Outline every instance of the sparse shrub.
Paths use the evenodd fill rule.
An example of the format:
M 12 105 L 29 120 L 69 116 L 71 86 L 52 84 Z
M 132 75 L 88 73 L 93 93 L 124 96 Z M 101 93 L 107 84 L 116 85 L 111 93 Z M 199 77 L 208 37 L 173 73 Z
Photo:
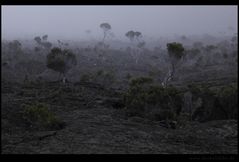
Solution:
M 162 75 L 162 71 L 157 69 L 157 68 L 154 67 L 151 69 L 150 70 L 148 73 L 149 77 L 156 78 L 154 77 L 158 77 Z
M 218 93 L 216 95 L 217 98 L 215 104 L 215 108 L 222 110 L 223 116 L 224 114 L 225 119 L 237 119 L 238 117 L 238 90 L 237 85 L 232 85 L 230 86 L 222 87 Z
M 91 81 L 91 76 L 87 74 L 83 74 L 80 79 L 81 82 L 87 82 Z
M 110 71 L 111 72 L 106 72 L 104 75 L 104 81 L 107 83 L 112 84 L 114 82 L 115 78 L 115 76 L 114 72 Z
M 110 71 L 98 70 L 93 77 L 92 77 L 94 81 L 98 83 L 108 87 L 109 86 L 113 84 L 115 80 L 115 73 L 112 71 Z
M 193 96 L 193 100 L 201 95 L 201 91 L 200 86 L 199 86 L 195 84 L 189 84 L 188 87 Z
M 191 110 L 192 111 L 191 118 L 192 120 L 196 120 L 201 122 L 209 120 L 210 116 L 211 116 L 214 105 L 215 99 L 215 91 L 213 91 L 207 86 L 191 84 L 192 85 L 188 85 L 189 90 L 192 94 L 192 103 L 194 103 L 200 98 L 202 101 L 201 106 L 196 108 L 195 109 L 195 105 L 193 104 Z
M 176 88 L 172 87 L 163 87 L 158 85 L 154 85 L 152 78 L 142 77 L 140 78 L 132 79 L 130 83 L 130 87 L 126 94 L 124 96 L 124 100 L 128 113 L 132 116 L 136 115 L 140 116 L 149 117 L 156 120 L 175 120 L 178 113 L 179 114 L 181 110 L 181 108 L 182 100 L 179 92 Z
M 148 83 L 152 83 L 153 81 L 153 79 L 148 77 L 138 77 L 140 78 L 135 78 L 130 81 L 130 85 L 131 87 L 143 85 Z
M 238 109 L 237 111 L 238 101 L 238 97 L 237 86 L 233 85 L 227 86 L 214 90 L 213 90 L 206 86 L 200 86 L 193 85 L 189 86 L 190 90 L 192 93 L 192 100 L 196 102 L 196 99 L 201 98 L 202 102 L 201 107 L 197 108 L 194 113 L 193 116 L 193 120 L 197 120 L 201 122 L 212 120 L 234 119 L 237 119 Z
M 149 71 L 148 74 L 150 77 L 153 77 L 157 75 L 154 71 Z
M 63 126 L 63 122 L 58 119 L 48 108 L 47 105 L 46 105 L 42 103 L 34 103 L 36 104 L 28 105 L 24 105 L 23 108 L 23 118 L 26 122 L 27 125 L 36 129 L 51 129 L 49 130 L 61 129 Z
M 103 75 L 104 71 L 102 70 L 98 70 L 96 74 L 98 76 L 99 76 Z
M 145 114 L 146 117 L 152 120 L 160 121 L 165 120 L 163 121 L 173 120 L 173 121 L 177 120 L 177 116 L 176 112 L 171 110 L 172 109 L 167 109 L 157 108 L 159 107 L 155 108 L 157 107 L 153 108 Z
M 224 53 L 223 56 L 223 58 L 227 59 L 228 58 L 228 54 L 226 53 Z
M 129 80 L 132 78 L 131 74 L 129 73 L 126 74 L 126 79 Z

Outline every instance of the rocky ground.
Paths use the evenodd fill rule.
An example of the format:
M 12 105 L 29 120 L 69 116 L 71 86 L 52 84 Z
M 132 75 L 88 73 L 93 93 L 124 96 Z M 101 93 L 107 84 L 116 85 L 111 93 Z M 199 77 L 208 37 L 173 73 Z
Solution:
M 114 153 L 125 154 L 145 154 L 149 153 L 162 154 L 237 154 L 238 150 L 237 127 L 238 122 L 235 120 L 224 120 L 212 121 L 204 123 L 193 122 L 189 122 L 177 127 L 175 129 L 167 128 L 158 122 L 138 117 L 127 117 L 121 103 L 121 99 L 120 90 L 110 89 L 106 89 L 96 84 L 84 83 L 68 84 L 63 86 L 58 83 L 21 84 L 2 82 L 2 116 L 1 120 L 2 126 L 2 153 L 7 154 L 40 154 L 48 153 L 67 154 L 110 154 Z M 36 100 L 47 104 L 57 117 L 65 123 L 63 128 L 59 130 L 44 130 L 46 131 L 33 130 L 26 128 L 21 119 L 21 113 L 22 105 L 30 103 Z

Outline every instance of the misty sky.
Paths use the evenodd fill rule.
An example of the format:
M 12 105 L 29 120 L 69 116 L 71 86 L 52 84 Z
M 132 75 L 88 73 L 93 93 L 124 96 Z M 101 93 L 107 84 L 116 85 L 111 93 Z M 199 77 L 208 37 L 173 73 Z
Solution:
M 85 31 L 89 29 L 92 31 L 91 36 L 99 39 L 102 35 L 102 31 L 99 26 L 103 22 L 107 22 L 112 25 L 112 30 L 117 37 L 125 39 L 125 33 L 130 30 L 136 30 L 141 31 L 143 35 L 158 37 L 177 34 L 178 35 L 182 35 L 203 34 L 207 33 L 212 34 L 218 34 L 221 32 L 237 32 L 237 6 L 2 6 L 2 35 L 3 39 L 8 38 L 30 37 L 38 35 L 48 34 L 49 38 L 55 36 L 63 37 L 69 39 L 78 39 L 86 37 L 87 35 Z

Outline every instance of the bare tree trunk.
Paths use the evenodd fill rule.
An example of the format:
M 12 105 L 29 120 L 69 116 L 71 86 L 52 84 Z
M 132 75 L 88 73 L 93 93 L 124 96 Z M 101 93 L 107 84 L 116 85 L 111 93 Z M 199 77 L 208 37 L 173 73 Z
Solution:
M 106 36 L 106 32 L 104 32 L 104 36 L 102 41 L 104 45 L 105 38 Z
M 172 62 L 172 69 L 170 69 L 165 78 L 163 82 L 162 81 L 162 86 L 165 87 L 167 86 L 168 82 L 169 82 L 173 79 L 175 71 L 175 66 Z

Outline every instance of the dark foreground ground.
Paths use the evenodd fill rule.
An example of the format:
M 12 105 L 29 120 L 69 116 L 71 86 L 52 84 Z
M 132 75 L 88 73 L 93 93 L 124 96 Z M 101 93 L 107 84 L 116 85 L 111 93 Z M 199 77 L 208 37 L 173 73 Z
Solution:
M 2 83 L 2 116 L 1 120 L 2 126 L 1 143 L 2 141 L 2 153 L 7 154 L 11 154 L 18 153 L 22 154 L 47 153 L 70 154 L 98 154 L 127 153 L 132 154 L 136 153 L 175 154 L 237 154 L 238 150 L 237 120 L 228 120 L 212 121 L 204 123 L 193 122 L 189 122 L 174 129 L 166 128 L 158 122 L 138 117 L 127 117 L 124 110 L 117 103 L 120 98 L 120 93 L 115 90 L 107 90 L 97 85 L 85 83 L 75 84 L 76 85 L 69 84 L 60 89 L 58 84 L 32 84 L 26 85 L 6 83 Z M 22 104 L 30 103 L 36 100 L 47 104 L 50 108 L 65 124 L 64 128 L 59 130 L 51 130 L 41 131 L 28 129 L 22 124 L 21 115 Z

